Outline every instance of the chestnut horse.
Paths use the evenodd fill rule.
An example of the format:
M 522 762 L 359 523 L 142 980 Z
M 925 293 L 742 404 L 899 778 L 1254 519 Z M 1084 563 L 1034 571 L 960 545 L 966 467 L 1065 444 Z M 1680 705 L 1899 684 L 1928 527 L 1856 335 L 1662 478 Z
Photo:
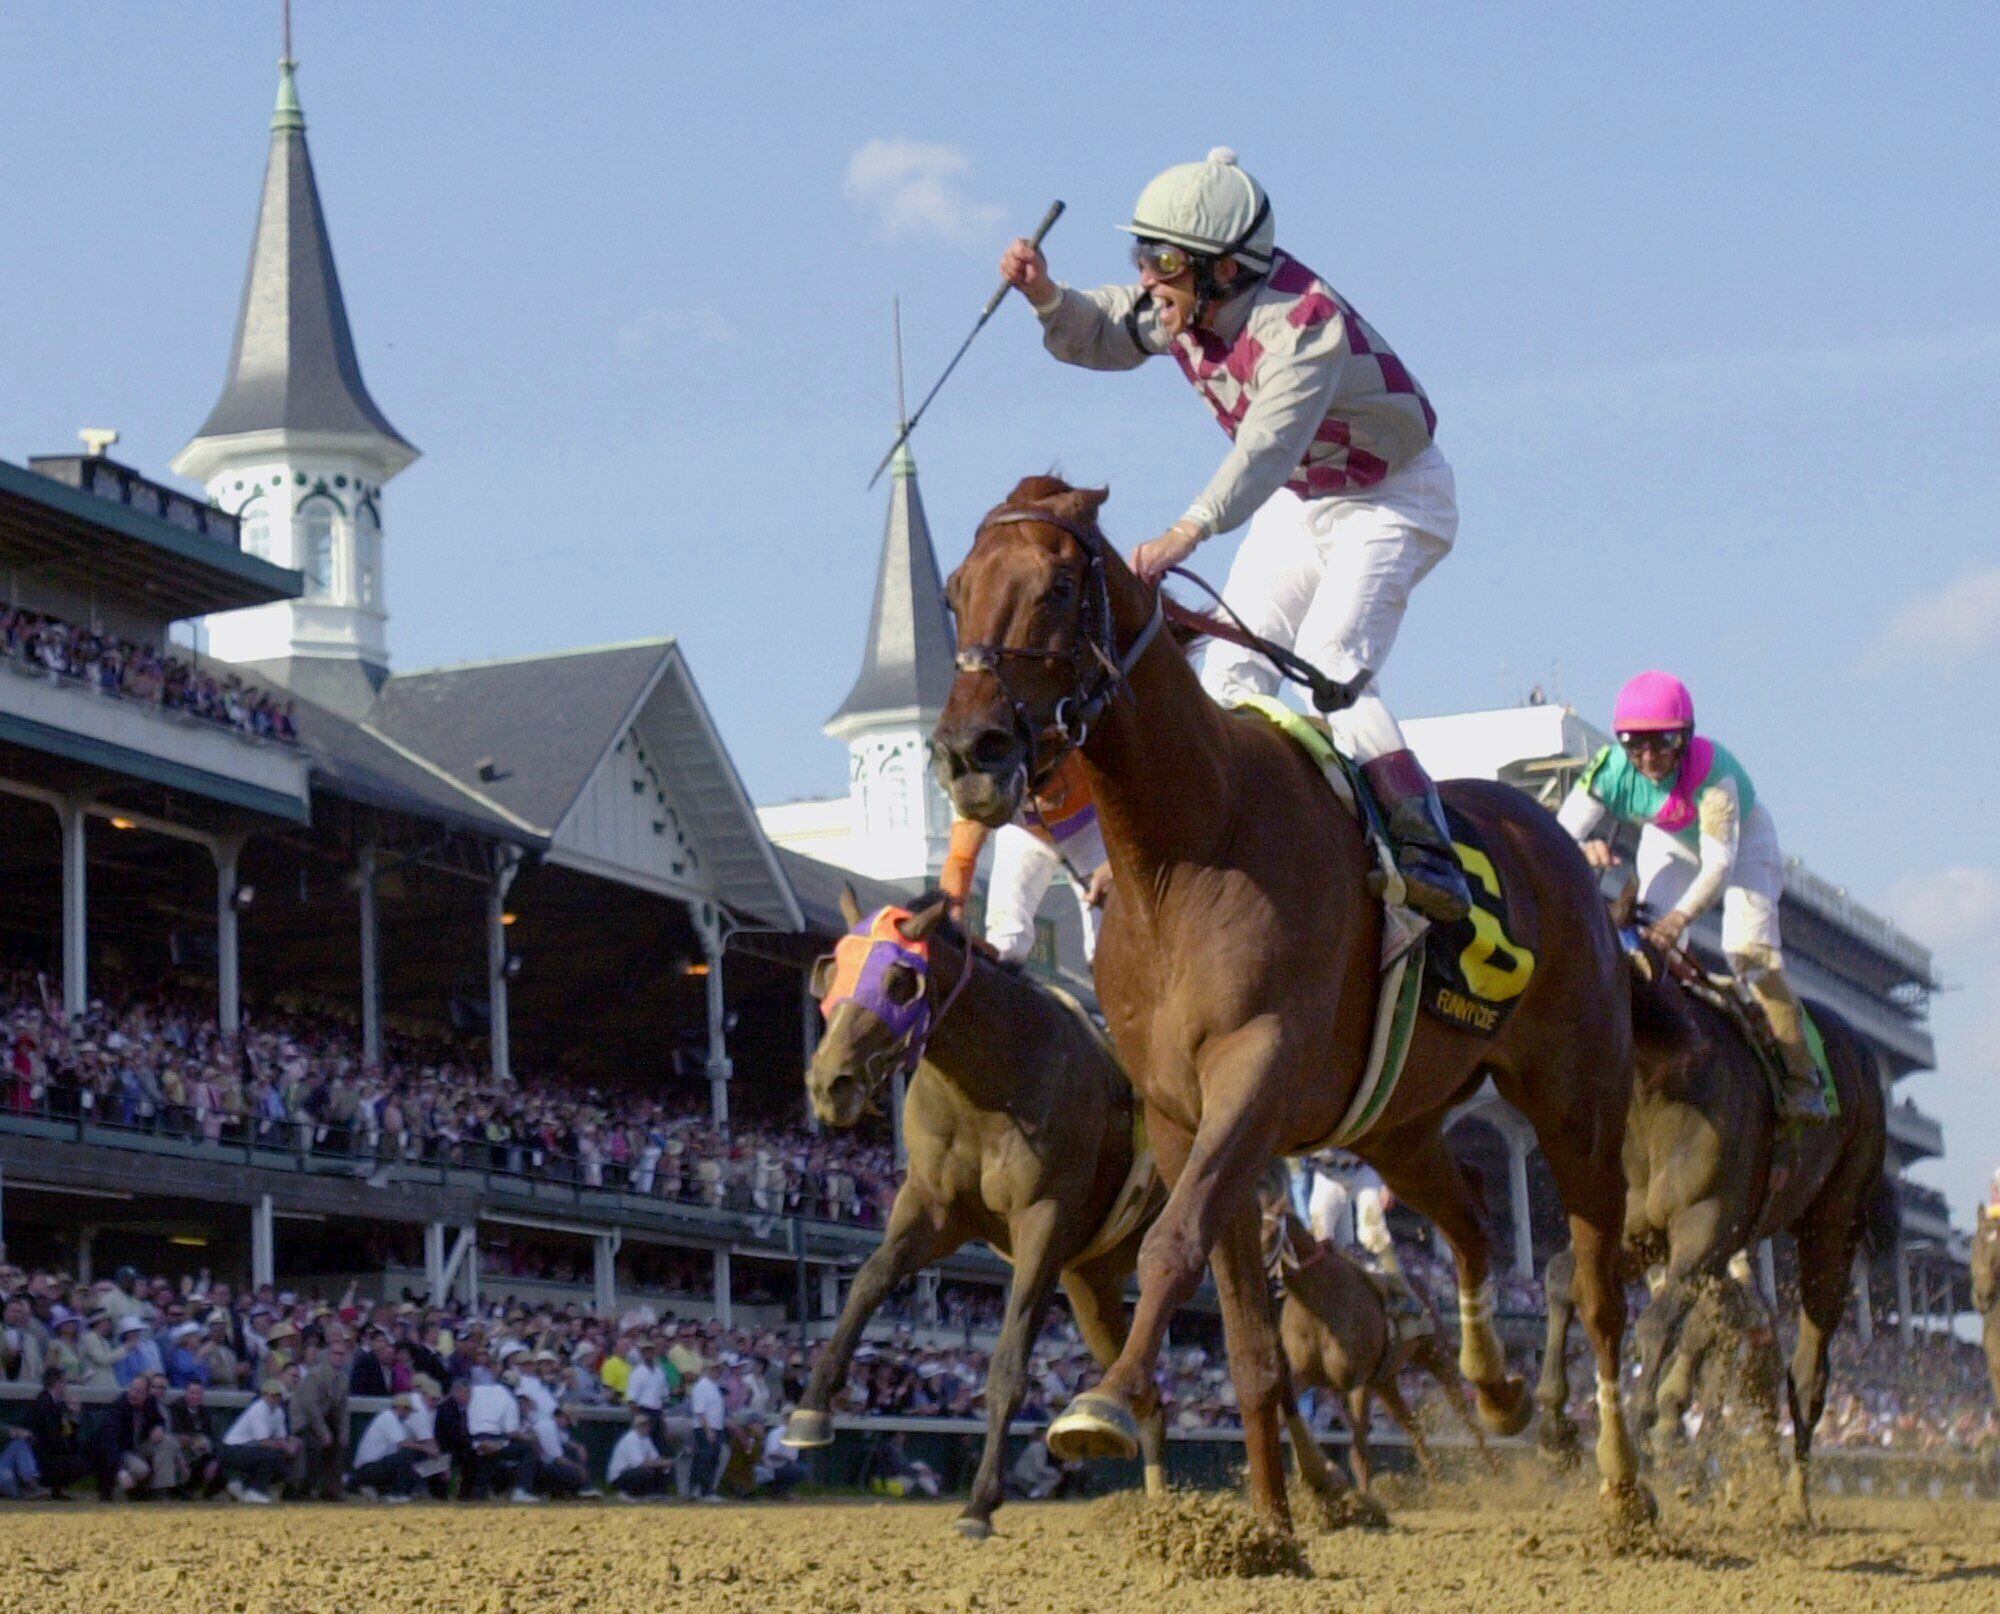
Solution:
M 1133 1404 L 1147 1392 L 1172 1313 L 1194 1293 L 1212 1250 L 1256 1507 L 1288 1526 L 1277 1425 L 1288 1389 L 1260 1259 L 1256 1181 L 1274 1156 L 1312 1151 L 1339 1130 L 1364 1074 L 1376 1006 L 1383 910 L 1368 884 L 1372 857 L 1361 829 L 1302 750 L 1261 717 L 1222 710 L 1160 629 L 1162 601 L 1124 565 L 1096 523 L 1106 493 L 1031 476 L 985 517 L 947 592 L 959 626 L 958 674 L 932 741 L 939 774 L 960 813 L 992 826 L 1011 819 L 1030 784 L 1079 746 L 1115 878 L 1095 961 L 1097 990 L 1172 1193 L 1139 1252 L 1140 1299 L 1126 1346 L 1098 1389 L 1076 1397 L 1049 1430 L 1061 1456 L 1133 1453 Z M 1458 780 L 1443 793 L 1479 827 L 1509 900 L 1508 928 L 1541 962 L 1505 1027 L 1489 1040 L 1422 1017 L 1400 1086 L 1356 1148 L 1400 1197 L 1439 1226 L 1458 1258 L 1463 1366 L 1489 1427 L 1515 1433 L 1533 1412 L 1493 1327 L 1489 1244 L 1479 1200 L 1443 1139 L 1444 1117 L 1489 1077 L 1535 1128 L 1570 1216 L 1582 1313 L 1596 1353 L 1606 1415 L 1598 1451 L 1608 1499 L 1619 1517 L 1651 1509 L 1618 1406 L 1618 1361 L 1626 1314 L 1615 1270 L 1625 1191 L 1620 1159 L 1630 1080 L 1630 1006 L 1619 945 L 1581 852 L 1545 809 L 1503 784 Z
M 938 895 L 907 916 L 890 909 L 865 927 L 851 888 L 840 899 L 854 936 L 880 930 L 888 941 L 875 1009 L 864 991 L 829 999 L 824 981 L 813 982 L 832 1014 L 806 1076 L 814 1111 L 829 1126 L 852 1127 L 893 1066 L 915 1062 L 902 1114 L 909 1169 L 893 1203 L 884 1239 L 857 1272 L 834 1332 L 816 1360 L 808 1388 L 787 1427 L 786 1444 L 808 1449 L 832 1442 L 830 1410 L 867 1322 L 894 1286 L 972 1241 L 984 1240 L 1013 1263 L 1014 1274 L 986 1388 L 988 1430 L 981 1461 L 957 1529 L 969 1538 L 985 1539 L 1000 1501 L 1007 1429 L 1023 1398 L 1029 1357 L 1059 1276 L 1086 1344 L 1106 1366 L 1117 1357 L 1127 1333 L 1124 1286 L 1134 1270 L 1140 1239 L 1166 1193 L 1137 1146 L 1133 1094 L 1106 1039 L 1081 1014 L 1015 970 L 969 952 Z M 1155 1397 L 1141 1426 L 1147 1489 L 1163 1491 L 1163 1417 Z
M 1722 1281 L 1732 1256 L 1784 1231 L 1795 1241 L 1800 1297 L 1797 1341 L 1787 1376 L 1795 1459 L 1787 1481 L 1789 1506 L 1798 1523 L 1810 1522 L 1807 1474 L 1813 1435 L 1825 1404 L 1829 1343 L 1846 1310 L 1855 1255 L 1866 1235 L 1880 1251 L 1894 1245 L 1893 1203 L 1883 1179 L 1886 1133 L 1884 1102 L 1870 1054 L 1844 1020 L 1823 1005 L 1812 1004 L 1838 1097 L 1839 1116 L 1827 1125 L 1784 1130 L 1768 1080 L 1736 1022 L 1657 970 L 1652 979 L 1633 978 L 1636 1075 L 1624 1143 L 1629 1186 L 1625 1222 L 1626 1274 L 1637 1278 L 1648 1264 L 1664 1264 L 1664 1278 L 1635 1328 L 1642 1367 L 1634 1413 L 1642 1425 L 1658 1411 L 1657 1444 L 1677 1438 L 1684 1391 L 1662 1394 L 1662 1373 L 1680 1341 L 1681 1329 L 1704 1284 Z M 1548 1329 L 1540 1389 L 1543 1446 L 1560 1452 L 1574 1436 L 1565 1409 L 1568 1393 L 1565 1355 L 1571 1281 L 1567 1252 L 1552 1257 L 1545 1274 Z M 1698 1352 L 1675 1374 L 1698 1378 Z

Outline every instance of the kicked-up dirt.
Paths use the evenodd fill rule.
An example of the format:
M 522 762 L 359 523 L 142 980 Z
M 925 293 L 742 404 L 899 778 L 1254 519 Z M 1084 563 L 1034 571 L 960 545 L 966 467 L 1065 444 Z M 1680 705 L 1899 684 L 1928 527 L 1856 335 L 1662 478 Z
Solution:
M 349 1506 L 10 1505 L 0 1509 L 5 1546 L 0 1605 L 11 1613 L 327 1614 L 331 1610 L 612 1614 L 681 1610 L 848 1614 L 881 1611 L 1023 1610 L 1033 1614 L 1232 1614 L 1239 1610 L 1356 1614 L 1554 1614 L 1721 1614 L 1725 1611 L 1927 1611 L 1985 1614 L 2000 1608 L 2000 1505 L 1962 1501 L 1825 1498 L 1812 1534 L 1786 1531 L 1764 1505 L 1725 1495 L 1699 1502 L 1664 1494 L 1659 1533 L 1615 1542 L 1600 1523 L 1591 1484 L 1550 1482 L 1526 1464 L 1504 1478 L 1426 1490 L 1392 1484 L 1387 1528 L 1301 1533 L 1295 1555 L 1226 1499 L 1180 1496 L 1151 1507 L 1136 1497 L 1007 1507 L 993 1539 L 975 1546 L 952 1533 L 950 1504 L 855 1501 L 731 1505 Z

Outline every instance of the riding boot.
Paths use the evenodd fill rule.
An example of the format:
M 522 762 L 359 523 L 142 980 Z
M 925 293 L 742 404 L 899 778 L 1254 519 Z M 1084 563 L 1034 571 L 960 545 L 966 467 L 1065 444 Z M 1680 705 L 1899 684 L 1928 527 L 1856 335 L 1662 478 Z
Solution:
M 1781 967 L 1768 948 L 1747 948 L 1735 958 L 1741 980 L 1763 1010 L 1781 1057 L 1783 1079 L 1777 1105 L 1781 1120 L 1792 1124 L 1823 1125 L 1831 1119 L 1820 1076 L 1805 1035 L 1803 1010 Z
M 1438 923 L 1447 924 L 1464 919 L 1471 906 L 1470 894 L 1455 852 L 1436 789 L 1412 751 L 1401 748 L 1362 764 L 1362 771 L 1375 796 L 1407 892 L 1406 905 Z

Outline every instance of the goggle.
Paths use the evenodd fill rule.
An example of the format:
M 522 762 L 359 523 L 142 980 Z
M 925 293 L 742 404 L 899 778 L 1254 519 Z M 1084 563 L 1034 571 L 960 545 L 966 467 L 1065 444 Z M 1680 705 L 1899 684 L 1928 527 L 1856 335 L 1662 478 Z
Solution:
M 1687 734 L 1682 730 L 1643 730 L 1620 733 L 1617 737 L 1621 746 L 1629 752 L 1651 750 L 1677 752 L 1686 744 Z
M 861 922 L 837 942 L 833 953 L 816 960 L 810 983 L 824 1018 L 830 1021 L 838 1006 L 852 1000 L 875 1015 L 893 1035 L 898 1058 L 910 1070 L 919 1061 L 932 1018 L 926 990 L 930 967 L 929 944 L 907 940 L 900 926 L 912 916 L 904 909 L 887 907 Z
M 1142 239 L 1135 242 L 1132 249 L 1132 258 L 1137 268 L 1164 280 L 1170 280 L 1187 271 L 1194 263 L 1193 255 L 1183 248 L 1168 242 Z

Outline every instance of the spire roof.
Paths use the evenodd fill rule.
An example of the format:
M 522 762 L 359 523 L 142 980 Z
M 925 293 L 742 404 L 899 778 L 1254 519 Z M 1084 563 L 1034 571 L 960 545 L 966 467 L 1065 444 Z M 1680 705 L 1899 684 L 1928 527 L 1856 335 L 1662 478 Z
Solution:
M 290 57 L 282 61 L 261 202 L 227 376 L 220 399 L 174 466 L 185 474 L 200 476 L 214 463 L 219 439 L 279 430 L 347 440 L 340 445 L 375 453 L 390 476 L 416 458 L 418 451 L 394 429 L 369 395 L 360 372 L 311 163 Z
M 941 712 L 954 677 L 955 638 L 918 486 L 915 463 L 905 443 L 896 454 L 867 642 L 858 678 L 826 727 L 836 734 L 858 727 L 868 718 L 914 711 L 933 716 Z

